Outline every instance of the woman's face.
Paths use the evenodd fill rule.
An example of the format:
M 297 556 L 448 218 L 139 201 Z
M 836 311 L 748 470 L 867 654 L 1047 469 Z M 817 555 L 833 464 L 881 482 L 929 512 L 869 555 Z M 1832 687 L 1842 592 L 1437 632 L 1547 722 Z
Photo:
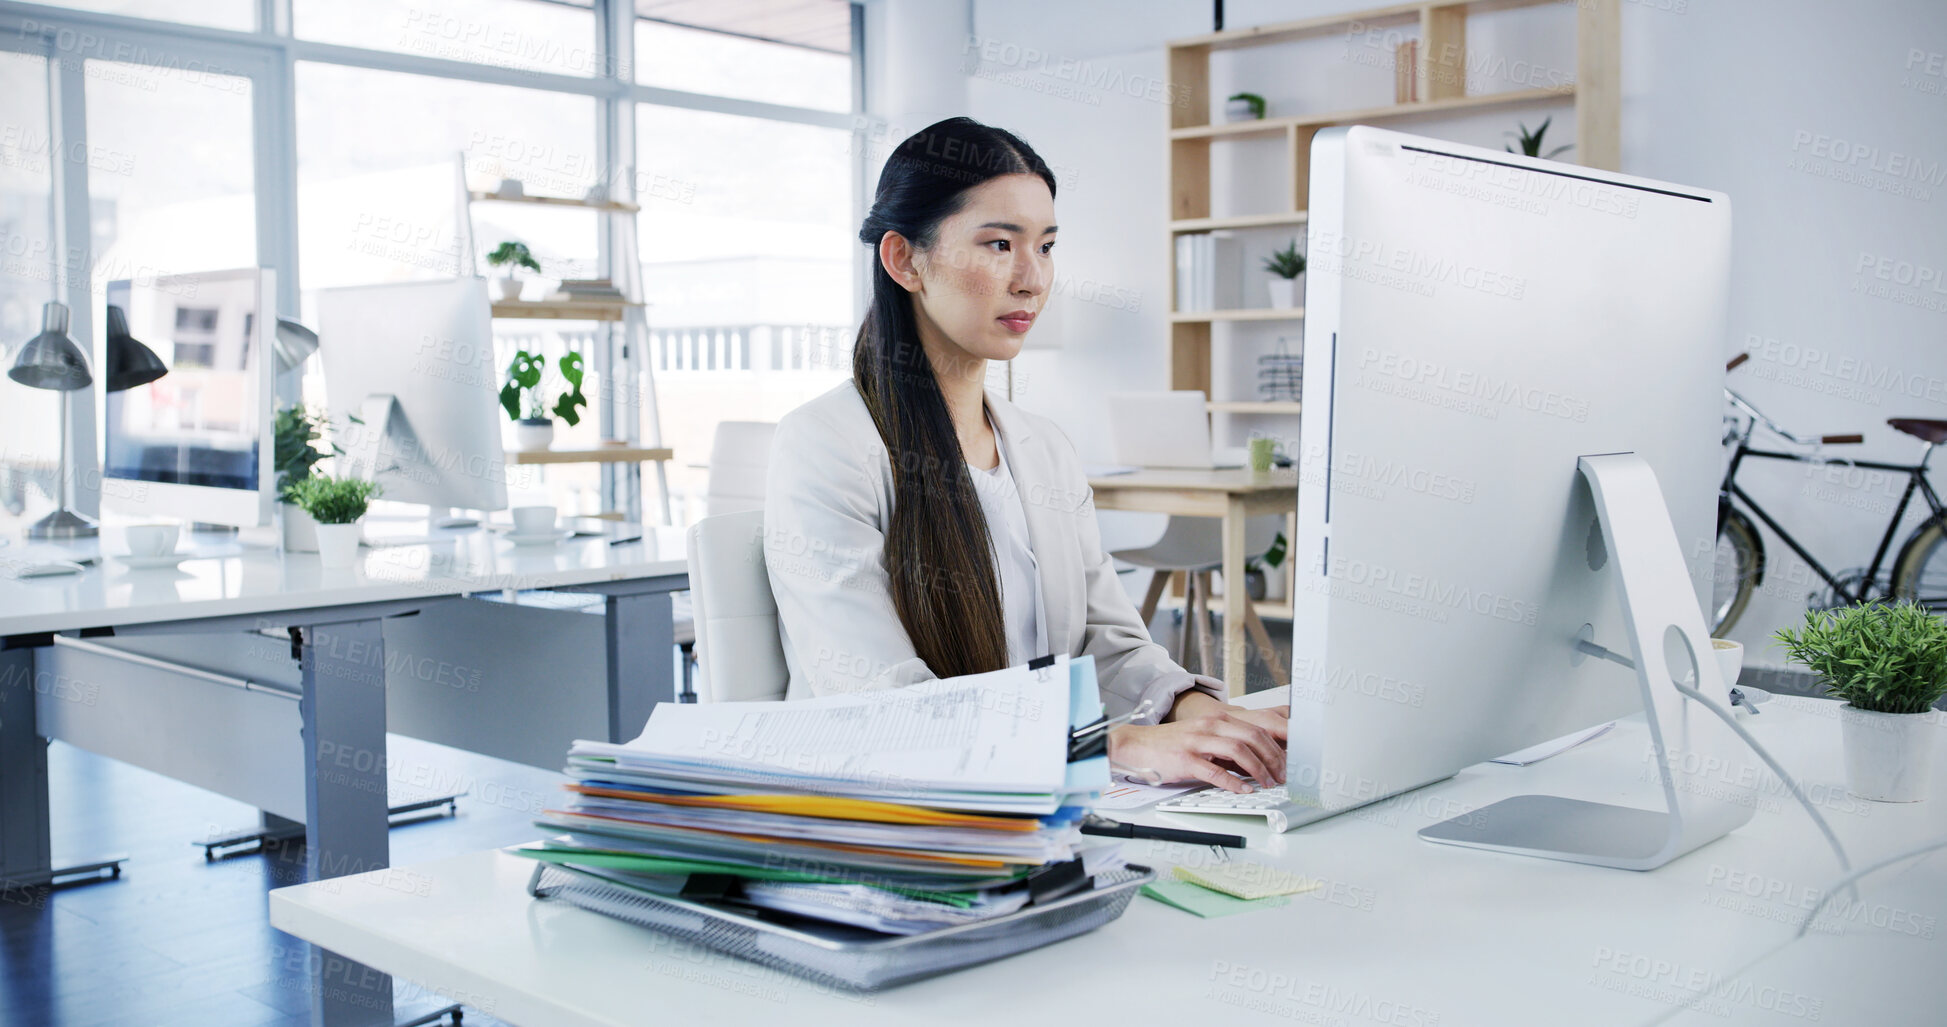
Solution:
M 910 274 L 893 276 L 913 294 L 923 339 L 945 344 L 943 353 L 933 353 L 937 374 L 941 356 L 969 361 L 1013 359 L 1049 294 L 1053 276 L 1052 251 L 1056 234 L 1052 194 L 1039 176 L 1023 173 L 994 177 L 969 190 L 963 208 L 940 224 L 932 247 L 912 253 Z

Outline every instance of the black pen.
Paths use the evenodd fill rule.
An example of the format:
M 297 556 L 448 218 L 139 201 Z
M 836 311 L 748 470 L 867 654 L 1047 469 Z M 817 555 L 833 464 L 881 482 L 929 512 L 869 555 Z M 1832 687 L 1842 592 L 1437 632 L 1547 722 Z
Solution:
M 1084 820 L 1080 828 L 1081 833 L 1090 835 L 1176 842 L 1198 845 L 1212 845 L 1231 848 L 1246 848 L 1246 839 L 1242 836 L 1143 825 L 1114 821 L 1091 813 Z

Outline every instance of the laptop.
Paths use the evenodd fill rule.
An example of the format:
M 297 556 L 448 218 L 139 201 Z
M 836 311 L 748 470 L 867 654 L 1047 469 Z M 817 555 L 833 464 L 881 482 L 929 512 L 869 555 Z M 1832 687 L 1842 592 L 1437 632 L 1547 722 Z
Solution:
M 1115 393 L 1108 396 L 1110 424 L 1118 464 L 1155 468 L 1212 469 L 1243 467 L 1242 460 L 1218 460 L 1213 453 L 1205 394 L 1197 389 L 1161 392 Z

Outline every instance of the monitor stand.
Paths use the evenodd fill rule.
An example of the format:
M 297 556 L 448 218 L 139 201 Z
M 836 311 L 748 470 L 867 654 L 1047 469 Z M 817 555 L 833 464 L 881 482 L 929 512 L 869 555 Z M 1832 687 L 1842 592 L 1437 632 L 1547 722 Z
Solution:
M 1426 841 L 1633 870 L 1652 870 L 1743 825 L 1754 815 L 1757 774 L 1748 770 L 1752 755 L 1719 716 L 1677 690 L 1678 680 L 1708 696 L 1726 695 L 1685 560 L 1659 486 L 1649 464 L 1633 452 L 1581 457 L 1577 466 L 1592 492 L 1602 546 L 1590 545 L 1591 570 L 1613 561 L 1631 657 L 1612 653 L 1585 637 L 1578 642 L 1573 660 L 1596 654 L 1633 667 L 1639 681 L 1665 812 L 1545 795 L 1516 796 L 1419 831 Z

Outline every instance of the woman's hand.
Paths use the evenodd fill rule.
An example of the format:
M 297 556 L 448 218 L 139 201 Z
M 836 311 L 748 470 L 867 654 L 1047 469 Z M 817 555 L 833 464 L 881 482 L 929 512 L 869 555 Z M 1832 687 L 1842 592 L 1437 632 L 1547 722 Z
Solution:
M 1109 757 L 1117 765 L 1153 769 L 1166 781 L 1198 780 L 1233 792 L 1251 792 L 1249 784 L 1238 777 L 1239 772 L 1265 785 L 1284 783 L 1288 706 L 1254 711 L 1226 704 L 1200 692 L 1186 692 L 1180 697 L 1165 723 L 1154 725 L 1125 725 L 1110 730 Z

